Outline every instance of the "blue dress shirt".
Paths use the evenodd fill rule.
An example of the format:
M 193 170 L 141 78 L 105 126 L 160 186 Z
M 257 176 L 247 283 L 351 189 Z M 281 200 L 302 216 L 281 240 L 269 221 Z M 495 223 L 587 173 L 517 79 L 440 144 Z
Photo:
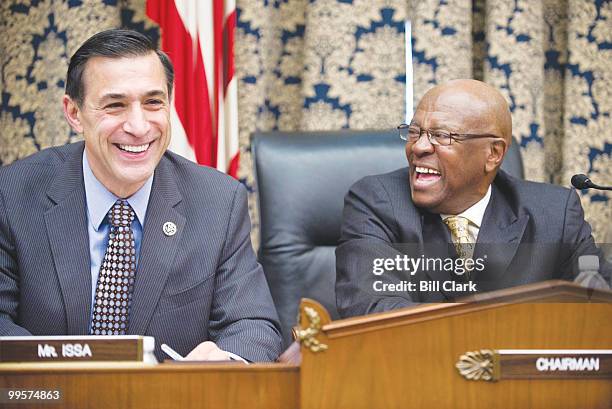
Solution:
M 93 306 L 100 267 L 107 247 L 110 225 L 106 217 L 108 212 L 119 198 L 109 191 L 94 175 L 90 167 L 85 149 L 83 155 L 83 174 L 87 208 L 91 279 L 91 308 L 93 312 Z M 130 197 L 126 199 L 136 214 L 132 226 L 134 234 L 136 252 L 136 263 L 138 263 L 139 252 L 142 239 L 143 229 L 153 178 L 152 174 L 140 189 Z

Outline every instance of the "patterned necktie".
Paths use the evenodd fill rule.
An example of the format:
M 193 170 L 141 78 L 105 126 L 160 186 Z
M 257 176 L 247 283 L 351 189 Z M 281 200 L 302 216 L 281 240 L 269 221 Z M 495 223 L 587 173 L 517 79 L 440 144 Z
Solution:
M 118 199 L 107 215 L 111 226 L 108 243 L 99 275 L 96 290 L 92 323 L 90 335 L 123 335 L 127 333 L 129 314 L 134 284 L 136 263 L 134 235 L 131 226 L 135 213 L 127 201 Z
M 468 229 L 469 220 L 467 218 L 459 216 L 452 216 L 444 219 L 444 222 L 448 227 L 451 233 L 455 248 L 459 257 L 464 259 L 472 257 L 474 249 L 474 243 Z

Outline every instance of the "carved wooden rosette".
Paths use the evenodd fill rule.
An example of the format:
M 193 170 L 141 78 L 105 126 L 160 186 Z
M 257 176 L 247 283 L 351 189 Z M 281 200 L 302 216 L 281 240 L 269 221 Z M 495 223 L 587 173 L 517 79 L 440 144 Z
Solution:
M 467 379 L 470 380 L 497 381 L 499 377 L 499 366 L 495 351 L 486 349 L 467 352 L 460 356 L 459 360 L 455 365 L 461 375 Z

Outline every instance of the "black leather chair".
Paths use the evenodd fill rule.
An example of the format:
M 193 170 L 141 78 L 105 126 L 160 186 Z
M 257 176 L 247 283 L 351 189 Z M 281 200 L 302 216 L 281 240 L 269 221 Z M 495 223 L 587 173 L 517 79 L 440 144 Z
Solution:
M 302 297 L 312 298 L 322 303 L 334 319 L 338 317 L 335 299 L 335 249 L 339 239 L 344 196 L 353 183 L 367 175 L 389 172 L 407 165 L 404 146 L 405 142 L 400 139 L 396 130 L 386 131 L 365 131 L 301 132 L 275 132 L 255 133 L 252 138 L 252 150 L 255 166 L 260 215 L 260 240 L 259 261 L 263 266 L 280 319 L 285 343 L 289 344 L 291 340 L 291 329 L 296 323 L 299 302 Z M 523 177 L 522 164 L 518 146 L 515 142 L 505 159 L 502 168 L 519 177 Z

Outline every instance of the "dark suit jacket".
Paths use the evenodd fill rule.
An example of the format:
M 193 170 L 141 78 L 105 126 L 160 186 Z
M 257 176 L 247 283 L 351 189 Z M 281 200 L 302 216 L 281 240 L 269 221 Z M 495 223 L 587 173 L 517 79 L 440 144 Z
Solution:
M 465 276 L 459 277 L 452 272 L 436 269 L 426 271 L 420 270 L 413 276 L 402 271 L 393 270 L 378 276 L 373 275 L 373 260 L 377 258 L 394 258 L 399 255 L 457 258 L 448 229 L 437 214 L 432 214 L 412 204 L 407 167 L 387 174 L 366 177 L 354 184 L 346 196 L 340 244 L 336 250 L 337 262 L 336 292 L 338 311 L 344 317 L 399 308 L 418 302 L 439 302 L 470 294 L 463 291 L 415 291 L 379 293 L 373 290 L 374 280 L 397 284 L 404 280 L 414 282 L 418 289 L 421 281 L 465 281 Z M 600 264 L 604 260 L 591 235 L 591 228 L 585 220 L 578 196 L 574 190 L 548 184 L 521 181 L 500 170 L 492 186 L 491 197 L 482 221 L 473 258 L 484 257 L 484 270 L 471 272 L 478 291 L 487 291 L 550 279 L 574 279 L 577 269 L 577 260 L 580 255 L 595 254 L 600 255 Z M 610 266 L 602 264 L 602 273 L 609 283 Z
M 281 352 L 281 340 L 277 316 L 261 267 L 257 262 L 251 244 L 246 192 L 239 182 L 210 168 L 198 166 L 167 151 L 156 168 L 145 221 L 129 323 L 128 334 L 149 335 L 156 337 L 156 356 L 165 359 L 158 346 L 165 342 L 182 354 L 186 354 L 202 341 L 212 340 L 222 348 L 252 361 L 274 360 Z M 85 335 L 88 331 L 91 307 L 91 281 L 85 193 L 82 170 L 83 142 L 45 150 L 0 170 L 0 335 Z M 162 226 L 168 221 L 174 222 L 179 230 L 172 236 L 163 235 Z

